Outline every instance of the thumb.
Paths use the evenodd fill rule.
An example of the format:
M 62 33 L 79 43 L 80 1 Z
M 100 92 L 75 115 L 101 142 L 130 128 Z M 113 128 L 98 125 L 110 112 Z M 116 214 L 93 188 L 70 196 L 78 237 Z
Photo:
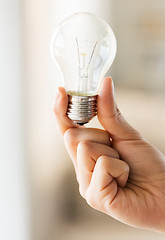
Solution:
M 140 134 L 131 126 L 128 123 L 124 118 L 121 113 L 115 102 L 114 97 L 114 87 L 113 82 L 111 78 L 105 78 L 102 85 L 100 92 L 98 96 L 98 101 L 97 105 L 98 109 L 98 118 L 101 124 L 104 128 L 106 130 L 110 133 L 113 140 L 134 140 L 141 139 Z

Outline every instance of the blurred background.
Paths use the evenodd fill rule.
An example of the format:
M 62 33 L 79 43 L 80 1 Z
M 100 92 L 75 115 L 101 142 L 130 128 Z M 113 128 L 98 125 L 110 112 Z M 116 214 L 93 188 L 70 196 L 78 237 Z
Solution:
M 57 25 L 65 18 L 75 12 L 86 11 L 91 12 L 101 17 L 109 23 L 117 37 L 118 49 L 116 60 L 107 75 L 112 77 L 115 83 L 115 92 L 118 104 L 124 115 L 131 124 L 140 131 L 147 140 L 154 144 L 165 154 L 165 33 L 165 0 L 133 0 L 82 0 L 46 0 L 0 0 L 0 81 L 1 115 L 0 122 L 1 130 L 0 139 L 1 143 L 0 174 L 0 223 L 1 227 L 0 238 L 6 240 L 52 240 L 111 239 L 143 239 L 158 240 L 165 239 L 164 235 L 149 231 L 136 229 L 125 225 L 109 217 L 90 208 L 83 199 L 79 196 L 77 183 L 72 165 L 64 146 L 63 139 L 56 127 L 53 112 L 53 104 L 56 87 L 60 85 L 60 75 L 52 60 L 50 53 L 50 40 Z M 94 127 L 100 127 L 96 118 L 88 125 Z

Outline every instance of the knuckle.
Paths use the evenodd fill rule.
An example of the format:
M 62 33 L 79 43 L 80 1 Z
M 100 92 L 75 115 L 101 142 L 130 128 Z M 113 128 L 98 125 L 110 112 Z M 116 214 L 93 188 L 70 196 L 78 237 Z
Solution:
M 105 118 L 114 120 L 117 119 L 123 117 L 121 112 L 117 105 L 115 104 L 114 108 L 112 113 L 108 113 L 103 115 L 103 114 L 99 112 L 99 118 L 102 118 L 100 119 Z
M 64 135 L 64 139 L 65 143 L 71 143 L 72 144 L 76 142 L 77 136 L 75 129 L 76 130 L 75 128 L 69 128 L 69 129 L 65 131 Z
M 123 166 L 124 172 L 128 172 L 129 174 L 130 169 L 128 164 L 127 163 L 123 161 Z
M 98 164 L 100 168 L 104 168 L 107 167 L 107 160 L 105 156 L 100 156 L 97 160 L 97 166 Z
M 85 200 L 86 196 L 85 192 L 80 185 L 79 186 L 79 192 L 81 196 L 82 196 Z
M 97 205 L 93 194 L 92 194 L 88 191 L 86 194 L 86 200 L 89 206 L 91 206 L 93 208 L 97 209 Z
M 90 152 L 89 151 L 91 147 L 91 145 L 90 141 L 86 140 L 82 140 L 84 141 L 80 141 L 77 148 L 78 151 L 86 152 Z
M 115 116 L 116 118 L 120 118 L 122 115 L 120 110 L 116 104 L 115 111 Z
M 103 205 L 102 204 L 102 200 L 100 195 L 99 192 L 97 192 L 89 191 L 89 188 L 87 192 L 86 193 L 86 197 L 85 195 L 86 201 L 88 204 L 88 205 L 97 210 L 101 210 Z

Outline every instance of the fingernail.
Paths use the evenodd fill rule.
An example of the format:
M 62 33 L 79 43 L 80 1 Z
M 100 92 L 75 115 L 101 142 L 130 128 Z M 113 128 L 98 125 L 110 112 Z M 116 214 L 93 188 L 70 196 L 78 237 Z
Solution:
M 57 87 L 55 94 L 55 99 L 58 99 L 60 96 L 60 92 L 58 88 Z
M 114 97 L 114 83 L 112 79 L 112 93 Z

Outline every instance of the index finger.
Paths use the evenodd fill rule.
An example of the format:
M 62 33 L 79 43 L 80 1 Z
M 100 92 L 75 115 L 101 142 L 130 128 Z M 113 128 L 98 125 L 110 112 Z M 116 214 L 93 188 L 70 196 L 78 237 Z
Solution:
M 54 112 L 57 124 L 59 128 L 61 133 L 64 134 L 67 129 L 72 128 L 79 127 L 78 124 L 75 123 L 70 119 L 69 118 L 66 113 L 67 113 L 68 99 L 67 93 L 63 87 L 59 87 L 57 91 L 56 98 L 55 97 Z

